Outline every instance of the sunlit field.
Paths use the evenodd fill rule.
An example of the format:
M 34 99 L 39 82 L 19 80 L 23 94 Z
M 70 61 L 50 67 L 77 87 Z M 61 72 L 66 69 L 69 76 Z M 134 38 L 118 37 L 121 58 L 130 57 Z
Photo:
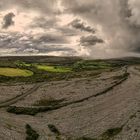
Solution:
M 13 77 L 19 77 L 17 76 L 22 77 L 26 77 L 34 75 L 32 74 L 34 73 L 28 70 L 15 68 L 0 68 L 0 75 L 4 76 Z
M 70 68 L 64 67 L 53 66 L 41 65 L 36 65 L 37 69 L 44 70 L 50 72 L 55 72 L 62 73 L 71 72 L 72 70 Z

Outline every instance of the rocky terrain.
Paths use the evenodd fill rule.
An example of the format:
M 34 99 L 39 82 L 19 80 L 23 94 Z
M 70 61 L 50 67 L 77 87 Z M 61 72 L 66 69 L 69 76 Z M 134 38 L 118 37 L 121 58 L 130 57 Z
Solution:
M 43 82 L 39 83 L 29 84 L 21 84 L 11 85 L 1 84 L 0 89 L 0 140 L 71 140 L 140 140 L 140 65 L 131 65 L 133 66 L 122 67 L 118 69 L 106 72 L 103 72 L 99 75 L 82 78 L 76 78 L 58 81 Z

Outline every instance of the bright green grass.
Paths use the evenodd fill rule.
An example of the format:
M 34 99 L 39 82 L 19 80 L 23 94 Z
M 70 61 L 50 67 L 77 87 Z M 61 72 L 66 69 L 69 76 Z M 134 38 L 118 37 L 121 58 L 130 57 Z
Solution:
M 44 70 L 50 72 L 54 72 L 63 73 L 70 72 L 73 71 L 69 68 L 56 66 L 52 66 L 40 65 L 36 65 L 37 69 Z
M 42 70 L 50 72 L 61 73 L 65 73 L 70 72 L 73 70 L 71 68 L 60 66 L 49 66 L 47 65 L 35 64 L 36 63 L 32 64 L 26 63 L 21 61 L 17 61 L 14 63 L 18 66 L 22 66 L 29 67 L 33 66 L 37 68 L 38 70 Z
M 27 63 L 26 63 L 22 61 L 17 61 L 14 63 L 18 66 L 23 66 L 30 67 L 32 65 Z
M 17 76 L 26 77 L 34 75 L 33 74 L 33 72 L 28 70 L 26 70 L 15 68 L 0 68 L 0 75 L 4 76 L 13 77 L 19 77 Z

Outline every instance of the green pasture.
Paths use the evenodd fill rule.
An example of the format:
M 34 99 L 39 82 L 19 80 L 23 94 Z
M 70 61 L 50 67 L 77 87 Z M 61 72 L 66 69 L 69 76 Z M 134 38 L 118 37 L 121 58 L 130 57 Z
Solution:
M 28 70 L 16 68 L 10 68 L 6 67 L 8 68 L 0 68 L 0 75 L 2 76 L 15 77 L 26 77 L 34 75 L 33 74 L 33 72 Z
M 73 65 L 73 69 L 77 71 L 82 70 L 93 70 L 108 69 L 112 67 L 112 65 L 110 64 L 102 61 L 98 61 L 86 60 L 88 61 L 84 60 L 86 61 L 81 61 L 77 62 Z
M 19 61 L 18 60 L 15 64 L 18 66 L 27 67 L 33 67 L 37 69 L 38 70 L 42 70 L 50 72 L 59 73 L 65 73 L 73 71 L 72 70 L 72 69 L 67 67 L 61 66 L 52 66 L 45 64 L 29 63 L 31 64 L 23 62 Z
M 64 73 L 71 72 L 72 70 L 70 68 L 58 66 L 54 66 L 40 65 L 35 65 L 37 69 L 46 71 L 51 72 Z
M 113 66 L 112 65 L 106 62 L 102 61 L 86 60 L 82 60 L 84 61 L 79 61 L 75 63 L 69 67 L 65 66 L 54 66 L 56 65 L 52 66 L 54 65 L 44 64 L 31 63 L 29 64 L 30 63 L 20 62 L 22 61 L 16 62 L 17 67 L 18 66 L 21 66 L 26 68 L 27 66 L 28 68 L 33 67 L 37 69 L 37 70 L 41 70 L 49 72 L 58 73 L 65 73 L 74 71 L 78 71 L 93 70 L 108 69 L 109 69 Z

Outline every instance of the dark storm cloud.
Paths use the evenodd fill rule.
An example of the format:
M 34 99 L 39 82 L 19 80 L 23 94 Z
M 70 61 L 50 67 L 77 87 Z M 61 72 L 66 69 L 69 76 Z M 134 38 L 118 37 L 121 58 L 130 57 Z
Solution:
M 60 26 L 58 23 L 60 19 L 56 18 L 51 18 L 39 17 L 34 19 L 33 20 L 33 21 L 30 26 L 30 27 L 34 29 L 35 28 L 41 28 L 47 31 L 52 30 L 50 29 L 55 29 L 57 33 L 58 32 L 60 33 L 64 36 L 63 38 L 64 40 L 65 36 L 74 36 L 80 34 L 80 31 L 76 31 L 75 28 L 72 28 L 68 25 L 66 25 Z M 85 30 L 88 32 L 93 32 L 93 29 L 88 26 L 87 27 Z M 79 30 L 83 30 L 85 29 L 81 29 Z
M 88 0 L 71 0 L 73 1 L 67 0 L 62 0 L 62 2 L 65 7 L 65 12 L 70 13 L 79 17 L 88 22 L 92 25 L 92 23 L 96 25 L 99 25 L 102 29 L 104 36 L 103 40 L 108 40 L 107 48 L 110 47 L 110 49 L 115 50 L 133 51 L 137 51 L 140 50 L 140 46 L 139 42 L 140 38 L 140 9 L 140 1 L 138 0 Z
M 4 10 L 5 9 L 13 8 L 15 6 L 19 8 L 25 10 L 23 11 L 28 10 L 34 10 L 44 13 L 51 14 L 55 14 L 59 13 L 59 9 L 57 9 L 56 4 L 56 0 L 1 0 L 0 3 L 0 9 Z
M 0 37 L 0 46 L 1 48 L 8 47 L 6 46 L 13 48 L 11 47 L 15 47 L 18 46 L 19 48 L 23 46 L 26 46 L 27 48 L 29 47 L 30 49 L 30 46 L 42 46 L 51 44 L 55 44 L 53 45 L 58 44 L 58 45 L 61 44 L 69 43 L 65 40 L 67 39 L 63 39 L 62 36 L 44 34 L 42 35 L 37 36 L 39 37 L 34 38 L 34 36 L 27 35 L 21 34 L 12 33 L 10 34 L 1 34 Z
M 18 54 L 19 53 L 27 54 L 34 53 L 34 54 L 39 53 L 47 53 L 45 54 L 52 52 L 69 52 L 70 54 L 77 53 L 71 48 L 69 48 L 65 45 L 60 44 L 65 42 L 61 38 L 63 37 L 59 37 L 55 36 L 55 37 L 51 35 L 51 37 L 48 35 L 43 35 L 39 37 L 34 38 L 33 36 L 17 33 L 13 33 L 9 34 L 5 33 L 0 33 L 0 48 L 4 50 L 4 49 L 8 49 L 9 51 L 14 49 L 14 51 L 12 53 Z
M 74 52 L 66 48 L 60 44 L 72 44 L 80 53 L 86 52 L 91 52 L 91 56 L 98 50 L 104 52 L 110 52 L 115 54 L 113 50 L 120 50 L 134 52 L 139 52 L 140 48 L 140 0 L 77 0 L 0 0 L 0 9 L 1 13 L 0 15 L 1 21 L 4 16 L 2 27 L 7 34 L 0 35 L 0 48 L 16 48 L 18 52 L 30 52 L 35 53 L 39 52 L 58 51 L 66 50 L 66 51 L 71 53 Z M 13 19 L 15 15 L 5 15 L 3 14 L 13 10 L 17 18 Z M 62 7 L 58 2 L 62 1 Z M 76 42 L 80 39 L 80 45 Z M 68 21 L 72 21 L 68 26 Z M 15 24 L 13 29 L 11 25 Z M 54 44 L 55 46 L 50 46 L 50 44 Z M 20 18 L 24 20 L 20 22 Z M 18 34 L 14 34 L 15 30 Z M 24 32 L 24 35 L 19 33 Z M 82 47 L 84 46 L 89 46 L 91 47 Z M 85 48 L 88 50 L 83 50 Z M 55 45 L 58 45 L 57 48 Z M 19 26 L 16 28 L 15 26 Z M 77 43 L 77 45 L 73 45 Z M 95 34 L 95 36 L 92 35 Z
M 95 33 L 95 29 L 92 28 L 92 27 L 85 25 L 87 24 L 83 22 L 79 19 L 76 19 L 72 21 L 69 25 L 70 25 L 74 28 L 79 30 L 91 33 Z
M 93 46 L 97 44 L 98 43 L 103 43 L 104 41 L 103 40 L 96 37 L 97 36 L 90 35 L 88 36 L 84 36 L 80 38 L 80 44 L 83 46 Z
M 49 29 L 55 27 L 57 22 L 57 18 L 50 18 L 48 19 L 44 17 L 38 17 L 34 19 L 33 20 L 33 21 L 30 26 L 32 28 L 38 28 Z
M 43 34 L 41 35 L 35 39 L 33 39 L 33 42 L 37 44 L 42 43 L 44 43 L 53 44 L 51 43 L 56 44 L 63 44 L 68 43 L 68 42 L 67 38 L 66 38 L 61 35 L 47 34 Z
M 47 45 L 45 46 L 40 46 L 40 48 L 35 48 L 37 49 L 41 52 L 43 53 L 46 52 L 52 52 L 57 51 L 55 52 L 66 51 L 73 51 L 73 49 L 65 47 L 66 46 L 60 45 Z
M 63 52 L 75 53 L 74 49 L 72 49 L 66 45 L 71 43 L 69 38 L 67 37 L 71 34 L 75 34 L 74 30 L 66 27 L 67 26 L 63 27 L 58 24 L 57 23 L 59 19 L 61 23 L 61 19 L 56 16 L 61 13 L 58 4 L 58 0 L 5 0 L 1 0 L 0 3 L 0 12 L 1 10 L 0 18 L 2 18 L 7 11 L 14 11 L 16 18 L 13 20 L 14 15 L 9 13 L 10 14 L 5 15 L 2 28 L 7 30 L 3 32 L 7 32 L 6 33 L 0 32 L 1 33 L 0 40 L 0 49 L 16 50 L 15 51 L 16 53 L 20 52 L 27 53 L 34 53 L 57 52 Z M 15 24 L 14 28 L 7 28 L 14 24 L 15 22 Z M 21 22 L 20 20 L 21 17 Z
M 70 48 L 65 47 L 61 45 L 46 45 L 42 46 L 44 45 L 40 46 L 36 45 L 37 44 L 33 44 L 31 45 L 27 44 L 19 48 L 18 46 L 17 49 L 17 53 L 20 53 L 18 52 L 23 53 L 47 53 L 45 54 L 52 52 L 71 52 L 69 53 L 74 52 L 74 50 Z
M 15 24 L 14 23 L 13 19 L 15 15 L 15 14 L 11 12 L 7 14 L 6 14 L 3 19 L 2 28 L 4 29 L 6 29 L 10 26 Z
M 57 25 L 56 30 L 61 33 L 65 36 L 70 36 L 68 37 L 75 36 L 76 36 L 80 34 L 80 31 L 78 31 L 73 28 L 71 28 L 67 25 L 63 26 L 58 26 Z
M 67 12 L 71 13 L 72 11 L 72 13 L 77 15 L 77 14 L 81 13 L 80 14 L 90 13 L 92 10 L 96 10 L 95 9 L 94 5 L 93 7 L 94 3 L 93 5 L 94 1 L 93 3 L 94 0 L 87 0 L 89 1 L 85 0 L 71 0 L 73 1 L 67 0 L 62 0 L 62 4 L 65 6 L 66 6 L 65 12 Z

